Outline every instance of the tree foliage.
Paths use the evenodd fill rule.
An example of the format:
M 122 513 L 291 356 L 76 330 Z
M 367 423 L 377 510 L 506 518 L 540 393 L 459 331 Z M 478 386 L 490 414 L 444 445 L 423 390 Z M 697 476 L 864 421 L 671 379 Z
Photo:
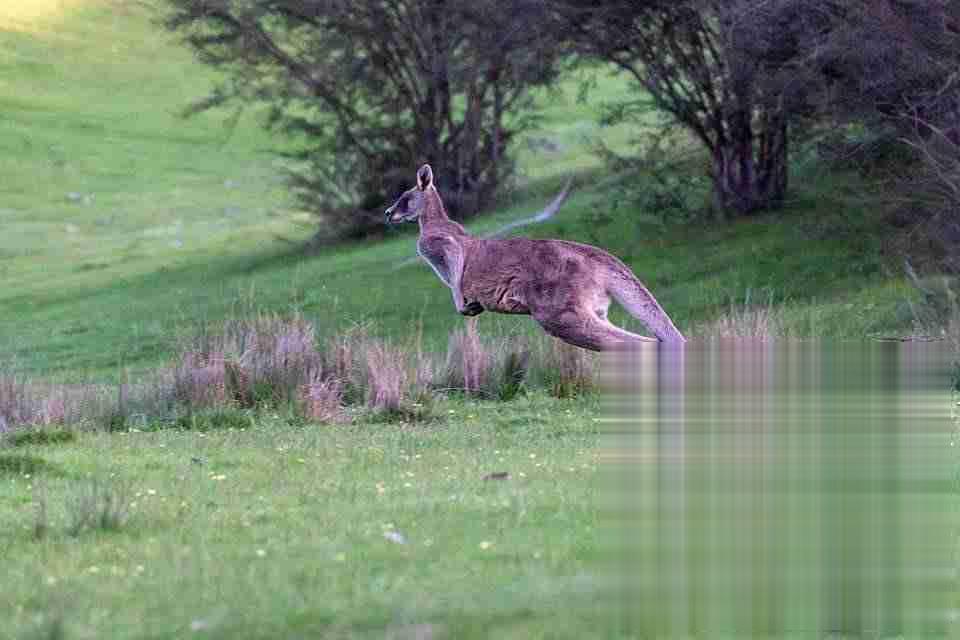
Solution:
M 897 120 L 904 125 L 907 112 L 956 116 L 956 94 L 943 95 L 944 79 L 957 72 L 955 27 L 960 3 L 949 0 L 630 0 L 562 0 L 558 13 L 578 52 L 608 62 L 628 73 L 653 102 L 691 132 L 710 154 L 715 208 L 738 216 L 781 205 L 787 193 L 789 141 L 808 125 L 829 126 L 851 121 L 876 127 Z
M 300 143 L 291 157 L 294 162 L 292 183 L 304 206 L 323 215 L 329 232 L 359 236 L 381 221 L 383 205 L 409 184 L 412 171 L 423 162 L 432 162 L 452 215 L 467 216 L 487 204 L 513 169 L 506 152 L 513 137 L 531 122 L 530 88 L 553 81 L 560 61 L 560 44 L 540 27 L 544 5 L 536 0 L 399 0 L 360 2 L 350 0 L 167 0 L 171 8 L 165 26 L 181 34 L 203 61 L 224 71 L 225 81 L 196 108 L 203 109 L 236 101 L 268 104 L 271 125 Z
M 832 121 L 857 123 L 875 143 L 857 145 L 850 155 L 859 163 L 881 145 L 895 151 L 895 161 L 882 166 L 886 183 L 881 191 L 892 221 L 905 231 L 893 240 L 901 254 L 910 255 L 918 266 L 927 266 L 935 270 L 960 274 L 960 3 L 950 0 L 905 1 L 901 0 L 859 0 L 846 3 L 818 45 L 819 65 L 824 69 L 825 113 Z
M 901 0 L 815 0 L 815 4 L 828 19 L 818 30 L 803 33 L 803 46 L 809 52 L 807 58 L 819 72 L 823 90 L 822 113 L 834 120 L 853 121 L 872 126 L 896 125 L 897 129 L 912 128 L 911 116 L 934 121 L 955 120 L 959 114 L 955 83 L 950 82 L 960 71 L 960 3 L 948 0 L 926 0 L 922 2 Z
M 758 0 L 610 0 L 595 2 L 568 0 L 562 3 L 561 20 L 568 24 L 576 49 L 585 55 L 609 62 L 632 76 L 658 107 L 668 113 L 698 139 L 710 155 L 715 207 L 733 215 L 745 215 L 782 204 L 787 188 L 788 126 L 793 115 L 808 112 L 807 95 L 798 82 L 799 63 L 794 18 L 810 20 L 814 17 L 803 12 L 801 0 L 762 2 Z

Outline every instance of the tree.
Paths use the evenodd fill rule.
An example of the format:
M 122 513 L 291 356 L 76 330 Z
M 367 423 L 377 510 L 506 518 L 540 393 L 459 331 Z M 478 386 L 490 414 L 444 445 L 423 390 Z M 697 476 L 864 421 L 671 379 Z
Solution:
M 409 184 L 413 170 L 424 162 L 432 163 L 453 216 L 468 216 L 487 204 L 513 169 L 507 153 L 511 140 L 530 123 L 530 88 L 552 82 L 562 58 L 558 42 L 541 29 L 543 4 L 535 0 L 394 0 L 359 2 L 350 0 L 166 0 L 172 8 L 164 24 L 182 35 L 201 60 L 223 71 L 226 80 L 195 108 L 204 109 L 233 102 L 269 104 L 271 126 L 300 142 L 292 158 L 292 184 L 303 206 L 322 214 L 338 235 L 361 235 L 382 221 L 382 206 Z
M 826 7 L 800 0 L 609 0 L 597 2 L 565 0 L 556 14 L 567 26 L 575 49 L 584 55 L 609 62 L 630 75 L 659 108 L 692 133 L 709 153 L 714 205 L 718 211 L 738 217 L 782 205 L 788 186 L 789 128 L 811 112 L 810 96 L 811 72 L 804 65 L 800 35 L 827 21 Z
M 959 114 L 955 84 L 949 80 L 958 73 L 960 34 L 960 3 L 947 0 L 925 0 L 921 2 L 905 0 L 819 0 L 819 5 L 831 7 L 829 23 L 817 33 L 804 33 L 804 46 L 811 51 L 809 58 L 820 73 L 824 88 L 823 112 L 834 118 L 874 126 L 896 124 L 898 129 L 905 123 L 911 130 L 917 122 L 909 123 L 911 113 L 922 120 L 955 120 Z
M 823 70 L 823 112 L 835 122 L 857 124 L 873 144 L 854 143 L 851 155 L 861 163 L 881 145 L 896 152 L 896 163 L 879 163 L 888 179 L 880 191 L 893 215 L 888 219 L 905 230 L 897 240 L 901 252 L 922 263 L 927 261 L 935 269 L 960 274 L 960 3 L 952 0 L 848 0 L 834 15 L 829 29 L 824 31 L 816 47 L 817 66 Z

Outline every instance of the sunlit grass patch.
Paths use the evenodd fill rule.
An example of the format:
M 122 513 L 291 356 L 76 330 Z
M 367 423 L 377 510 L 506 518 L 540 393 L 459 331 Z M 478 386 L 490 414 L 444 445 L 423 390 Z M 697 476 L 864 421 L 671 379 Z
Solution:
M 0 29 L 7 29 L 31 31 L 41 29 L 46 22 L 63 16 L 69 9 L 98 1 L 96 0 L 10 0 L 0 4 Z

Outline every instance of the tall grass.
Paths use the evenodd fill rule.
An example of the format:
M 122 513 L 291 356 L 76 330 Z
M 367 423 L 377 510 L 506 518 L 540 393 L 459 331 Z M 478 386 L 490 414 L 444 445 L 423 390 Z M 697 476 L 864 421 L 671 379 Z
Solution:
M 304 417 L 313 422 L 335 424 L 345 422 L 349 419 L 344 411 L 343 396 L 343 381 L 332 377 L 313 380 L 305 386 L 303 392 L 303 405 Z
M 305 385 L 311 382 L 322 369 L 323 361 L 316 345 L 314 326 L 300 315 L 285 318 L 275 315 L 262 315 L 249 319 L 231 319 L 215 332 L 205 330 L 184 344 L 176 367 L 178 388 L 183 394 L 177 397 L 189 406 L 236 404 L 246 409 L 265 404 L 278 406 L 297 402 Z
M 763 303 L 753 303 L 751 299 L 751 291 L 747 290 L 742 304 L 731 300 L 728 308 L 712 320 L 699 326 L 695 332 L 698 337 L 707 338 L 745 338 L 766 341 L 785 336 L 787 331 L 783 318 L 782 308 L 775 305 L 771 296 Z
M 0 432 L 11 430 L 19 426 L 49 427 L 59 425 L 81 425 L 85 423 L 107 424 L 119 413 L 133 413 L 147 405 L 153 405 L 162 400 L 162 395 L 153 385 L 133 387 L 122 385 L 116 387 L 96 384 L 55 384 L 47 382 L 29 380 L 13 371 L 0 369 Z
M 497 400 L 508 400 L 521 393 L 527 382 L 530 364 L 530 348 L 525 340 L 511 337 L 494 337 L 482 338 L 478 331 L 476 318 L 469 318 L 463 328 L 451 332 L 441 378 L 441 388 L 448 391 L 457 392 L 476 397 Z
M 539 363 L 537 368 L 541 382 L 553 396 L 560 398 L 568 398 L 580 396 L 597 391 L 599 384 L 599 360 L 594 353 L 577 348 L 556 339 L 550 339 L 540 343 L 537 355 Z
M 594 355 L 545 336 L 537 339 L 481 334 L 474 318 L 450 333 L 446 352 L 424 352 L 418 332 L 402 343 L 372 337 L 368 327 L 360 326 L 318 342 L 313 324 L 301 316 L 261 315 L 231 320 L 217 327 L 205 326 L 175 343 L 175 355 L 167 364 L 135 381 L 126 380 L 118 385 L 61 385 L 30 381 L 0 369 L 0 430 L 43 427 L 54 424 L 105 429 L 148 428 L 166 424 L 187 428 L 245 424 L 240 412 L 278 410 L 311 423 L 343 424 L 362 412 L 409 419 L 424 418 L 429 412 L 434 398 L 448 393 L 495 401 L 507 401 L 538 385 L 557 397 L 570 397 L 593 392 L 597 386 L 597 361 Z
M 407 370 L 404 362 L 407 354 L 380 339 L 366 344 L 364 351 L 364 362 L 366 366 L 366 378 L 367 384 L 366 403 L 368 407 L 376 411 L 392 413 L 400 412 L 407 385 Z

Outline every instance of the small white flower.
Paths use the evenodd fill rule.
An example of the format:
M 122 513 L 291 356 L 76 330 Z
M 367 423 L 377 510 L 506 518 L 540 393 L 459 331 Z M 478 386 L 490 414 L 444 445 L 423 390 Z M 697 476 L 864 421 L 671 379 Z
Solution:
M 406 544 L 406 540 L 403 535 L 398 532 L 394 531 L 385 531 L 383 535 L 388 540 L 398 544 Z

